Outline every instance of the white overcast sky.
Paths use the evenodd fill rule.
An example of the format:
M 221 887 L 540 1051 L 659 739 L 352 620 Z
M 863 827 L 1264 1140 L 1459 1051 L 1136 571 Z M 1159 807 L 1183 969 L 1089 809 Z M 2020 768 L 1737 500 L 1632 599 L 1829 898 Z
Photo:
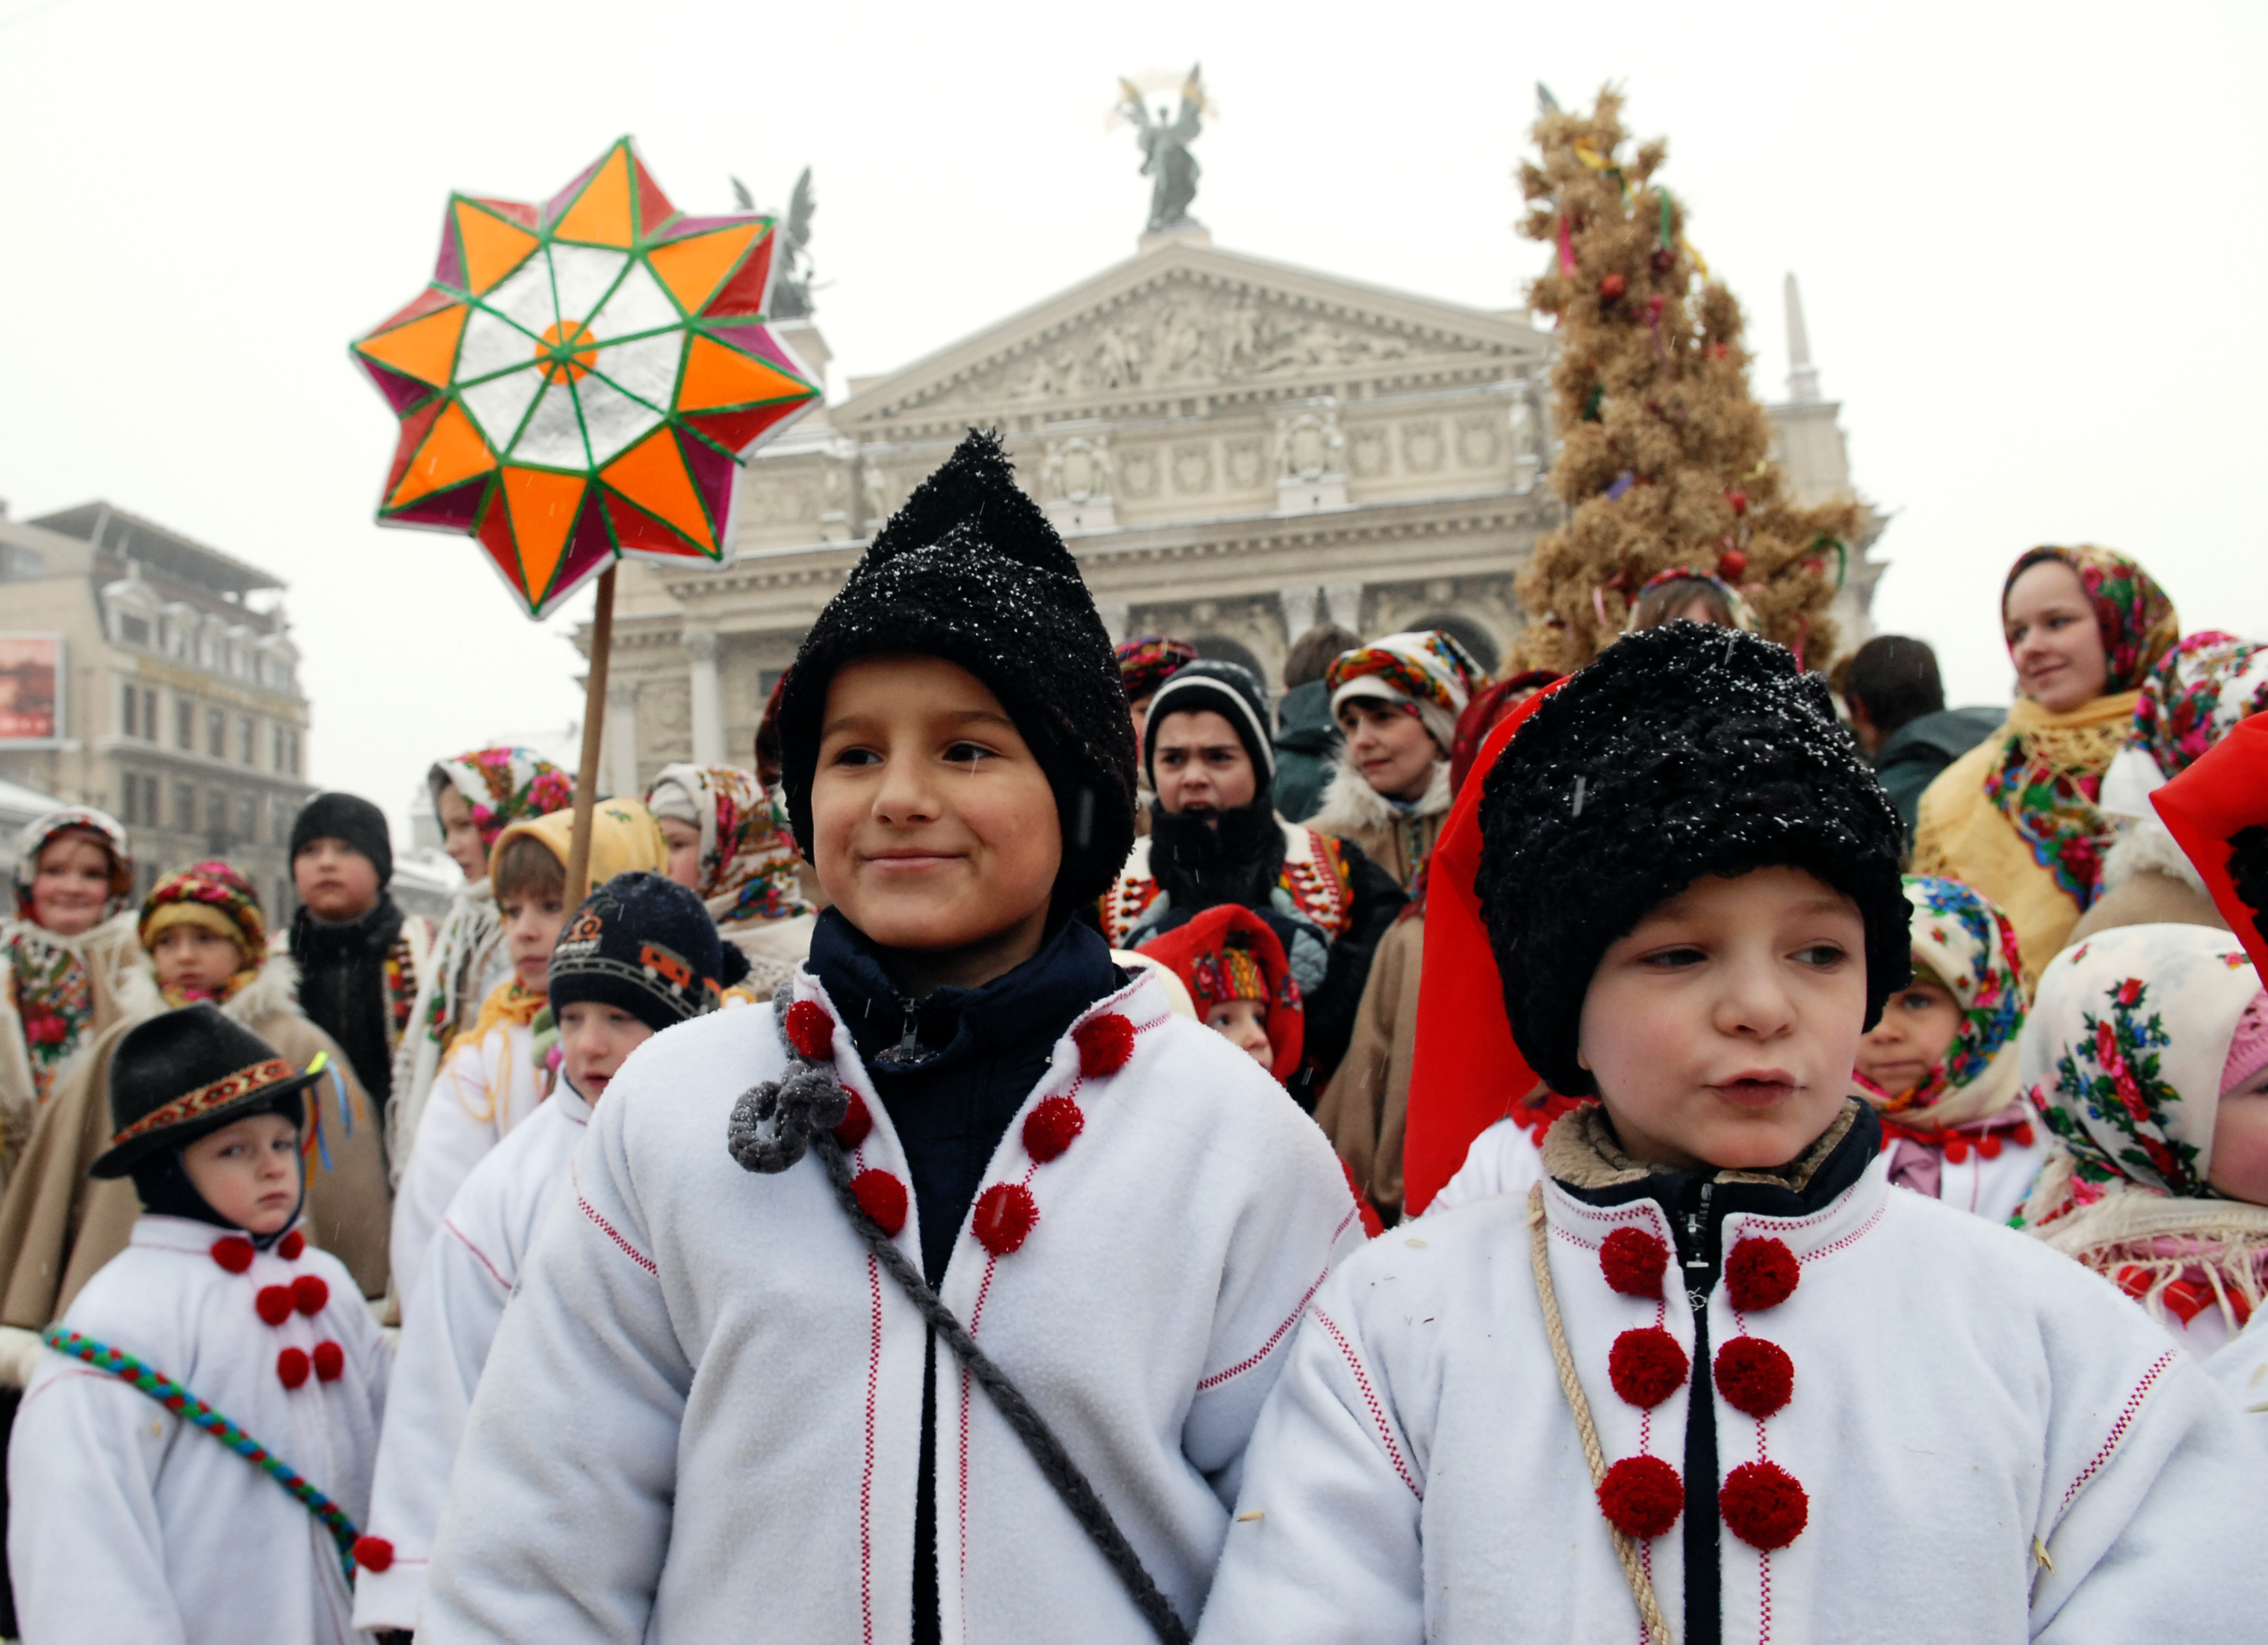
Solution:
M 1826 394 L 1840 402 L 1858 486 L 1890 514 L 1878 618 L 1938 645 L 1957 699 L 2004 701 L 2009 678 L 1993 610 L 2005 565 L 2033 542 L 2095 540 L 2132 550 L 2172 590 L 2186 623 L 2268 635 L 2268 531 L 2254 494 L 2268 432 L 2264 378 L 2268 11 L 2256 4 L 1768 4 L 1565 5 L 1187 3 L 715 4 L 681 0 L 179 5 L 157 0 L 0 1 L 0 489 L 18 519 L 100 496 L 282 574 L 314 706 L 313 776 L 372 795 L 401 818 L 427 761 L 504 734 L 560 733 L 580 712 L 567 634 L 588 596 L 540 626 L 516 613 L 472 542 L 371 523 L 394 424 L 345 357 L 346 342 L 423 288 L 449 189 L 541 200 L 627 131 L 681 206 L 729 210 L 729 173 L 777 206 L 803 164 L 815 167 L 821 321 L 843 379 L 895 368 L 1130 255 L 1147 204 L 1130 135 L 1108 122 L 1117 76 L 1202 63 L 1221 111 L 1204 135 L 1198 212 L 1225 247 L 1486 308 L 1507 307 L 1544 254 L 1518 236 L 1515 181 L 1540 77 L 1568 105 L 1619 81 L 1633 132 L 1669 137 L 1668 181 L 1691 207 L 1693 238 L 1749 308 L 1761 393 L 1778 398 L 1786 374 L 1779 281 L 1798 272 Z

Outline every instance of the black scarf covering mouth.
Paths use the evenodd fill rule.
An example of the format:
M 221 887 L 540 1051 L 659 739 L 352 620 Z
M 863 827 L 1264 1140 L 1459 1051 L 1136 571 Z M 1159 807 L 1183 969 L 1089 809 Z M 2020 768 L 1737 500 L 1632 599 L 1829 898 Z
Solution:
M 391 1095 L 391 1050 L 385 968 L 387 955 L 401 933 L 405 917 L 383 890 L 375 904 L 356 919 L 334 924 L 318 919 L 303 905 L 293 917 L 290 949 L 300 970 L 298 1000 L 307 1017 L 333 1038 L 345 1053 L 362 1086 L 383 1114 Z
M 1236 808 L 1206 814 L 1168 814 L 1160 804 L 1152 807 L 1150 860 L 1152 875 L 1176 908 L 1192 911 L 1226 902 L 1256 907 L 1267 905 L 1281 873 L 1285 852 L 1284 836 L 1270 797 L 1262 797 Z

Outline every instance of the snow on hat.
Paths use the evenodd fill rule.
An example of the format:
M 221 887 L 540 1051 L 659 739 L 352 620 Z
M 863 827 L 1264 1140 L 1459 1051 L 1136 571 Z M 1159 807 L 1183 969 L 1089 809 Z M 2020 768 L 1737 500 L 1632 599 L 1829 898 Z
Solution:
M 641 871 L 618 874 L 591 892 L 563 933 L 549 961 L 549 997 L 555 1014 L 578 1000 L 601 1003 L 622 1009 L 658 1032 L 717 1007 L 721 986 L 723 942 L 702 900 L 688 889 L 656 873 Z
M 1233 727 L 1255 769 L 1257 797 L 1270 791 L 1276 764 L 1265 691 L 1252 673 L 1237 663 L 1202 657 L 1178 668 L 1152 697 L 1141 751 L 1143 771 L 1155 788 L 1152 763 L 1157 736 L 1166 718 L 1174 713 L 1207 712 L 1220 713 Z
M 973 430 L 949 460 L 919 485 L 902 508 L 885 525 L 806 636 L 783 690 L 779 711 L 784 788 L 795 837 L 807 859 L 814 853 L 810 802 L 826 699 L 835 673 L 854 659 L 890 655 L 936 656 L 969 671 L 999 698 L 1049 780 L 1064 837 L 1054 903 L 1058 909 L 1093 901 L 1110 884 L 1133 845 L 1135 820 L 1134 742 L 1116 654 L 1075 561 L 1038 506 L 1020 489 L 997 434 Z
M 1454 742 L 1458 719 L 1485 677 L 1485 671 L 1454 637 L 1441 630 L 1395 633 L 1339 655 L 1325 673 L 1333 713 L 1351 698 L 1366 697 L 1408 705 L 1417 714 L 1446 758 Z
M 293 859 L 313 842 L 321 838 L 338 838 L 365 857 L 373 866 L 381 889 L 390 882 L 393 863 L 388 827 L 383 812 L 370 800 L 342 792 L 319 793 L 302 808 L 292 822 L 289 852 Z
M 32 893 L 42 851 L 60 835 L 77 833 L 88 836 L 105 846 L 111 860 L 110 891 L 102 913 L 107 919 L 125 907 L 133 892 L 134 864 L 123 827 L 107 813 L 89 807 L 70 807 L 41 814 L 19 830 L 13 874 L 17 911 L 20 918 L 32 918 Z
M 1894 807 L 1838 724 L 1823 682 L 1800 670 L 1786 648 L 1738 631 L 1676 622 L 1624 637 L 1543 701 L 1485 778 L 1480 805 L 1482 844 L 1476 889 L 1500 972 L 1513 1035 L 1528 1063 L 1557 1091 L 1571 1096 L 1596 1089 L 1576 1058 L 1582 1000 L 1602 954 L 1657 906 L 1705 874 L 1734 876 L 1771 866 L 1800 868 L 1852 899 L 1866 924 L 1867 1027 L 1873 1027 L 1889 994 L 1911 978 L 1910 912 L 1899 871 L 1902 826 Z
M 1142 635 L 1120 644 L 1116 651 L 1125 695 L 1130 704 L 1152 696 L 1172 674 L 1197 657 L 1194 646 L 1183 640 L 1168 636 Z

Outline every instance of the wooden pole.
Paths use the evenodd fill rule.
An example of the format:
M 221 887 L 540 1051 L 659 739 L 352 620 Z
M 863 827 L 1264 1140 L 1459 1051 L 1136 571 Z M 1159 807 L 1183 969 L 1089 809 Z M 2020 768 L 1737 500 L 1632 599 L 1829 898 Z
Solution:
M 571 914 L 588 895 L 592 831 L 605 711 L 615 586 L 616 569 L 611 565 L 599 577 L 586 678 L 586 700 L 569 857 L 566 866 L 567 907 Z

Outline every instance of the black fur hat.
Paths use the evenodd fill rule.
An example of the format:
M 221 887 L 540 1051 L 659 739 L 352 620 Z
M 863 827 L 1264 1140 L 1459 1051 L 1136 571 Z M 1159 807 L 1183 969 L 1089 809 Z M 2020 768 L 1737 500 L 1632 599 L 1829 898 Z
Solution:
M 124 1177 L 146 1157 L 188 1144 L 247 1115 L 273 1111 L 304 1121 L 304 1091 L 320 1076 L 283 1059 L 266 1042 L 209 1003 L 199 1002 L 159 1014 L 131 1029 L 118 1044 L 109 1072 L 112 1145 L 88 1167 L 91 1177 L 106 1179 Z
M 1901 887 L 1899 816 L 1835 718 L 1823 681 L 1802 673 L 1786 647 L 1739 631 L 1682 622 L 1625 636 L 1544 702 L 1515 735 L 1486 778 L 1480 806 L 1481 855 L 1476 886 L 1517 1046 L 1552 1089 L 1572 1096 L 1596 1090 L 1577 1058 L 1581 1004 L 1602 955 L 1653 910 L 1700 877 L 1776 867 L 1799 867 L 1852 898 L 1866 923 L 1867 1027 L 1873 1028 L 1889 993 L 1910 980 L 1909 904 Z
M 1039 507 L 1020 489 L 997 435 L 973 430 L 950 459 L 920 485 L 883 528 L 805 638 L 779 704 L 783 780 L 792 827 L 806 859 L 814 854 L 810 800 L 826 698 L 834 673 L 858 658 L 898 654 L 939 657 L 968 670 L 1000 699 L 1050 781 L 1062 828 L 1064 856 L 1053 900 L 1058 911 L 1101 896 L 1124 862 L 1135 836 L 1135 747 L 1116 653 L 1073 558 Z

